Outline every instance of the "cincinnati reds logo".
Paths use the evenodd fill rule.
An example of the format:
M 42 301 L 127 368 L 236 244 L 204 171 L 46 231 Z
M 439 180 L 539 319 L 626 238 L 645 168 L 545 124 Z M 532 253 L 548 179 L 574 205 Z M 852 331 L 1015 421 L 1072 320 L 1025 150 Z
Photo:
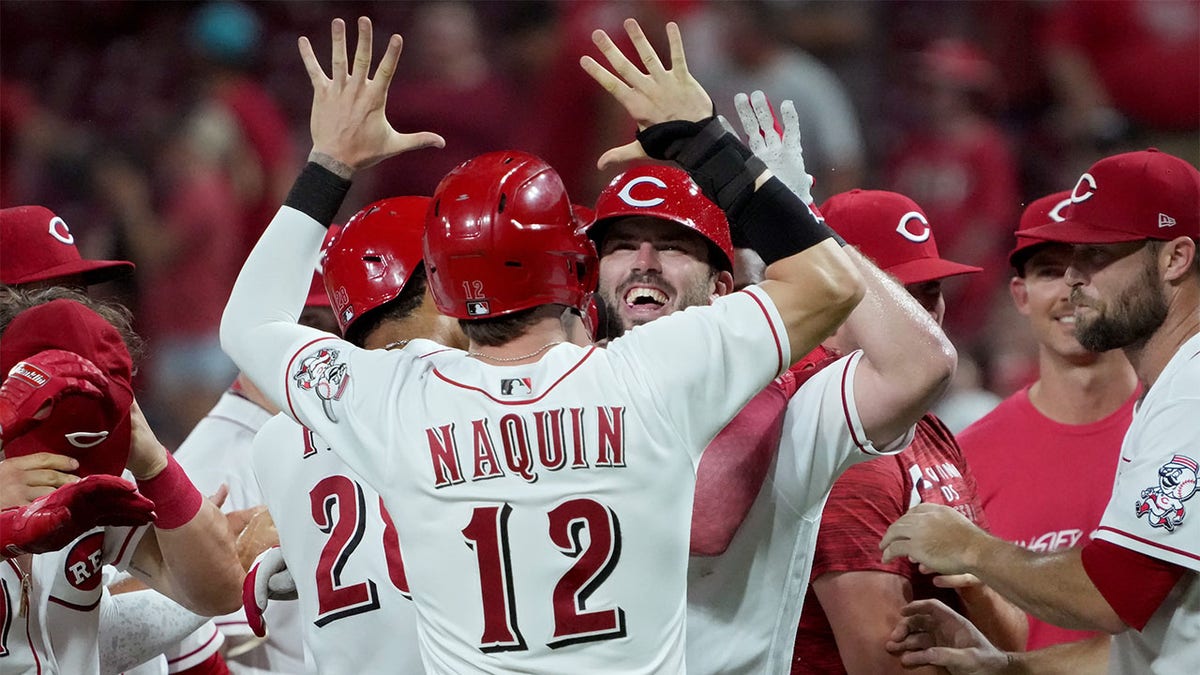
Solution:
M 1077 183 L 1074 187 L 1068 201 L 1074 204 L 1079 204 L 1091 198 L 1097 189 L 1097 184 L 1095 178 L 1089 173 L 1084 172 L 1081 176 Z M 1084 192 L 1080 192 L 1081 187 L 1085 188 Z
M 1176 454 L 1171 460 L 1160 467 L 1158 471 L 1158 486 L 1144 489 L 1135 504 L 1136 516 L 1140 518 L 1145 515 L 1149 524 L 1156 528 L 1163 528 L 1170 532 L 1182 524 L 1185 516 L 1185 508 L 1183 503 L 1191 498 L 1197 490 L 1197 473 L 1200 468 L 1195 460 L 1190 457 Z
M 662 197 L 656 197 L 648 199 L 639 199 L 632 196 L 631 192 L 634 186 L 646 183 L 653 185 L 658 188 L 663 190 L 667 189 L 667 184 L 659 178 L 651 176 L 640 176 L 631 180 L 622 188 L 618 194 L 621 200 L 633 207 L 642 208 L 648 208 L 662 204 L 666 199 Z
M 101 431 L 97 432 L 77 432 L 65 434 L 65 438 L 72 446 L 84 449 L 93 447 L 103 442 L 109 435 L 109 431 Z
M 93 532 L 74 542 L 65 559 L 63 573 L 70 585 L 79 591 L 93 591 L 98 587 L 102 577 L 101 570 L 103 566 L 103 548 L 104 534 L 100 532 Z
M 72 234 L 66 224 L 61 218 L 56 216 L 49 221 L 49 234 L 56 239 L 65 244 L 72 245 L 75 240 Z
M 1064 222 L 1065 218 L 1062 214 L 1062 210 L 1067 206 L 1073 203 L 1072 199 L 1069 197 L 1058 202 L 1047 214 L 1054 222 Z
M 921 243 L 929 239 L 931 235 L 931 229 L 925 216 L 917 211 L 910 211 L 902 216 L 899 221 L 896 231 L 905 238 L 915 243 Z M 910 222 L 917 221 L 923 225 L 923 231 L 917 232 L 910 229 Z

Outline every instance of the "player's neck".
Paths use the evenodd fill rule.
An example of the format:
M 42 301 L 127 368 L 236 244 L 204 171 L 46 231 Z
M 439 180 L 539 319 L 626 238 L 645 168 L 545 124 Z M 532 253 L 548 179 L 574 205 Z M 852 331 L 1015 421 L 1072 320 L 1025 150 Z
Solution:
M 1200 333 L 1200 304 L 1195 293 L 1185 293 L 1184 297 L 1177 297 L 1164 322 L 1145 343 L 1124 349 L 1125 354 L 1137 373 L 1140 380 L 1145 383 L 1148 389 L 1153 386 L 1170 360 L 1188 340 Z
M 568 341 L 568 335 L 564 329 L 559 317 L 545 317 L 530 325 L 523 334 L 501 345 L 486 346 L 471 342 L 467 353 L 483 363 L 508 366 L 532 363 L 541 359 L 547 351 L 557 344 Z
M 1039 356 L 1040 375 L 1029 391 L 1030 402 L 1046 417 L 1063 424 L 1088 424 L 1104 419 L 1125 404 L 1138 386 L 1137 375 L 1122 353 L 1116 350 L 1099 355 L 1095 360 L 1084 364 L 1074 363 L 1052 354 L 1043 347 Z

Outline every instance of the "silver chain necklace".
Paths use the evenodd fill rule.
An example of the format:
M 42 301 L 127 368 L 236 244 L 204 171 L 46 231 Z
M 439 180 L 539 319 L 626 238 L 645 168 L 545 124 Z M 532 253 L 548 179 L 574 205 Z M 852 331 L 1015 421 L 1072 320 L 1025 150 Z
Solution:
M 403 340 L 399 340 L 388 343 L 384 347 L 385 350 L 390 350 L 404 347 L 410 340 L 405 339 Z
M 514 362 L 530 358 L 537 355 L 550 348 L 563 343 L 563 340 L 551 342 L 528 354 L 514 357 L 498 357 L 477 352 L 471 351 L 466 352 L 468 356 L 486 359 L 498 362 Z

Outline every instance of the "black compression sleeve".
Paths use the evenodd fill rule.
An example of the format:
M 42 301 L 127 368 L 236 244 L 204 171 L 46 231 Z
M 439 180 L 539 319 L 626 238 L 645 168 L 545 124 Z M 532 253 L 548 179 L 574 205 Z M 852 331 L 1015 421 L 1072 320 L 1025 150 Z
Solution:
M 294 183 L 284 202 L 285 205 L 305 213 L 324 226 L 329 227 L 341 206 L 350 187 L 351 183 L 316 163 L 309 161 Z

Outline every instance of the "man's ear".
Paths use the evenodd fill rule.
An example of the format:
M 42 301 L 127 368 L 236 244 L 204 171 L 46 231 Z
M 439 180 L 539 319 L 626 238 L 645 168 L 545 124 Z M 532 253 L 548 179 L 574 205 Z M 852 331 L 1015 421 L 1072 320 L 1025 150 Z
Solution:
M 1028 297 L 1028 291 L 1025 278 L 1014 276 L 1010 279 L 1009 290 L 1015 306 L 1019 313 L 1025 316 L 1029 316 Z
M 714 278 L 714 288 L 713 295 L 719 297 L 727 295 L 733 292 L 734 288 L 734 282 L 733 275 L 727 271 L 719 271 Z
M 1168 242 L 1159 250 L 1159 266 L 1163 270 L 1164 280 L 1169 283 L 1177 281 L 1187 276 L 1190 271 L 1197 266 L 1197 241 L 1183 235 Z

